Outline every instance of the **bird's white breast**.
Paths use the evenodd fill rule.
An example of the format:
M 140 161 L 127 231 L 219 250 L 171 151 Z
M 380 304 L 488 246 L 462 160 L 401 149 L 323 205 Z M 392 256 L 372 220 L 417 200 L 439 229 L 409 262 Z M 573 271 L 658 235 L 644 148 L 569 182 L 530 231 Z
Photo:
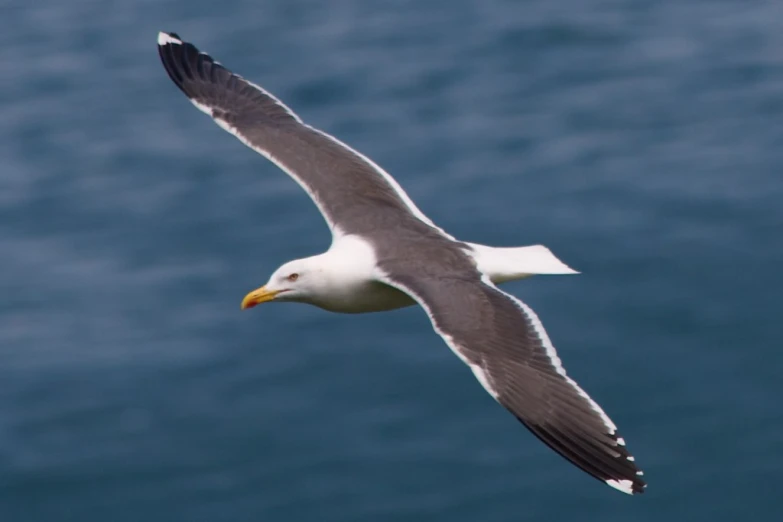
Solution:
M 376 269 L 376 255 L 371 243 L 360 236 L 347 235 L 336 237 L 330 249 L 322 257 L 321 285 L 316 293 L 311 298 L 312 304 L 333 312 L 348 313 L 364 313 L 391 310 L 415 304 L 414 300 L 404 293 L 378 281 L 375 277 Z

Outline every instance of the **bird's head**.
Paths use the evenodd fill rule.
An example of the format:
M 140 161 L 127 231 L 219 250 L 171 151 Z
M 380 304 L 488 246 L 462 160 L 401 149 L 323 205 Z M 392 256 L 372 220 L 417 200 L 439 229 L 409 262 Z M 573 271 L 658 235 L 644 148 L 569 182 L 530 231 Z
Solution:
M 312 264 L 307 258 L 286 263 L 276 270 L 265 285 L 248 293 L 244 298 L 241 305 L 242 310 L 270 301 L 295 301 L 306 302 L 311 293 L 311 288 L 315 283 L 315 276 Z

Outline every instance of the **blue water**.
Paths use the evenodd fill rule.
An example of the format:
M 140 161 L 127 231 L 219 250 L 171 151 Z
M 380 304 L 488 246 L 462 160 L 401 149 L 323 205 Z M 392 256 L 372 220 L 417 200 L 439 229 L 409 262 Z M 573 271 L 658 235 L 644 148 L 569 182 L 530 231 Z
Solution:
M 783 418 L 783 296 L 783 3 L 777 1 L 533 0 L 529 1 L 205 0 L 41 1 L 2 6 L 0 109 L 0 521 L 428 521 L 587 520 L 620 521 L 780 519 Z M 631 499 L 577 470 L 540 443 L 489 397 L 431 329 L 420 309 L 344 317 L 294 303 L 239 311 L 240 299 L 282 263 L 327 248 L 329 232 L 312 203 L 292 181 L 195 110 L 167 78 L 155 52 L 157 30 L 176 31 L 236 71 L 272 90 L 309 121 L 348 142 L 384 166 L 434 221 L 461 239 L 499 245 L 545 244 L 583 275 L 539 278 L 507 285 L 540 313 L 569 371 L 612 415 L 650 482 L 646 494 Z

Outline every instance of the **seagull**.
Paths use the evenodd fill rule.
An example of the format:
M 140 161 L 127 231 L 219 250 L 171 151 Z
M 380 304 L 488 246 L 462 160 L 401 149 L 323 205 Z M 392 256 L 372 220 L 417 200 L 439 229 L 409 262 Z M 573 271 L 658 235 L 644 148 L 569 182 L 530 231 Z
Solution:
M 485 390 L 545 444 L 586 473 L 627 495 L 642 493 L 647 486 L 617 427 L 601 407 L 567 374 L 554 347 L 538 316 L 526 303 L 499 289 L 497 285 L 539 274 L 577 274 L 544 246 L 494 247 L 457 240 L 435 224 L 420 211 L 394 178 L 370 159 L 329 134 L 310 125 L 268 91 L 236 74 L 174 33 L 159 32 L 157 41 L 160 58 L 169 77 L 197 108 L 211 117 L 218 125 L 280 168 L 302 187 L 321 212 L 331 232 L 332 242 L 327 252 L 285 263 L 271 275 L 267 283 L 243 297 L 242 310 L 267 302 L 301 302 L 339 313 L 368 313 L 419 305 L 427 314 L 435 331 L 468 367 Z

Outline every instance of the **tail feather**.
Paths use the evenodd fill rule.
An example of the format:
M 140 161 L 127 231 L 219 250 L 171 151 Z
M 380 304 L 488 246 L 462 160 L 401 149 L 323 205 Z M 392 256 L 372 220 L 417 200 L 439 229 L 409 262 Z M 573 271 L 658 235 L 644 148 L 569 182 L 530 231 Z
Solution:
M 546 247 L 542 245 L 534 245 L 519 247 L 497 247 L 468 243 L 472 250 L 472 254 L 477 263 L 478 269 L 489 276 L 494 284 L 520 279 L 539 274 L 578 274 L 579 272 L 573 269 L 561 261 Z

